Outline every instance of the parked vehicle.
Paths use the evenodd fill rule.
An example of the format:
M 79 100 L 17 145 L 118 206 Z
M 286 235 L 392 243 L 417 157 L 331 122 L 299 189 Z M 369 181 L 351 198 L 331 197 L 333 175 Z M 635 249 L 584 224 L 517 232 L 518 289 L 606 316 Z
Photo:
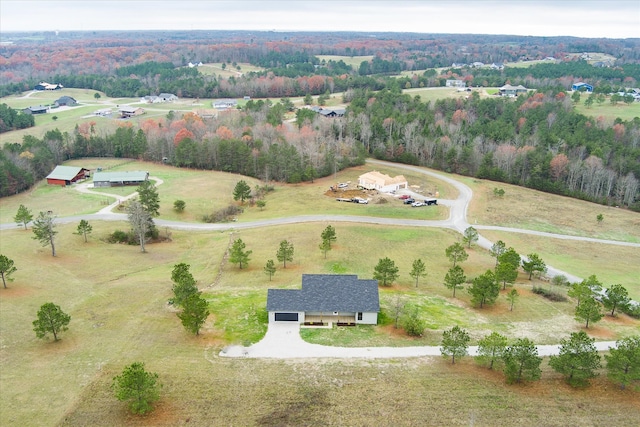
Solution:
M 420 202 L 415 202 L 410 205 L 413 207 L 418 207 L 427 206 L 424 203 Z
M 437 205 L 437 199 L 433 198 L 428 198 L 424 200 L 424 204 L 427 205 Z
M 414 203 L 415 201 L 416 200 L 412 198 L 408 198 L 403 201 L 404 204 L 409 204 L 407 205 Z
M 409 197 L 411 196 L 404 194 L 406 195 L 403 195 L 399 196 L 399 199 L 404 200 L 411 198 Z
M 348 187 L 348 183 L 339 183 L 338 186 L 338 188 L 344 188 Z
M 343 202 L 352 202 L 352 199 L 348 198 L 336 198 L 336 201 Z

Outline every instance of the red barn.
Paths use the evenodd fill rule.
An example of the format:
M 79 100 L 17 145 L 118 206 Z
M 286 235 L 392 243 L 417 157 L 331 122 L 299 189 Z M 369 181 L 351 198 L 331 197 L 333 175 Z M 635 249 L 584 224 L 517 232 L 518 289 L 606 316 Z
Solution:
M 64 186 L 69 185 L 81 179 L 88 177 L 90 173 L 90 170 L 85 168 L 69 166 L 57 166 L 46 178 L 48 184 L 59 185 Z

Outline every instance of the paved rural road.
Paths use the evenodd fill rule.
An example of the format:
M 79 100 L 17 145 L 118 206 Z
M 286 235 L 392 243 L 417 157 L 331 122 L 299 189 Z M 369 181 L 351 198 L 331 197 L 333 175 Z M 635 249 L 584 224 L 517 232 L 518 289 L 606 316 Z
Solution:
M 197 231 L 216 230 L 220 231 L 257 228 L 281 225 L 315 222 L 347 222 L 403 226 L 448 228 L 463 233 L 470 225 L 467 220 L 467 210 L 473 195 L 472 190 L 463 183 L 437 173 L 412 166 L 369 159 L 366 163 L 376 165 L 387 166 L 427 175 L 451 184 L 460 192 L 455 200 L 439 200 L 440 204 L 450 207 L 450 217 L 445 220 L 418 220 L 341 215 L 306 215 L 248 222 L 239 222 L 220 224 L 189 223 L 155 219 L 155 223 L 159 226 L 175 229 Z M 407 357 L 433 355 L 440 355 L 439 347 L 419 347 L 397 348 L 393 347 L 353 348 L 330 347 L 306 343 L 299 337 L 299 333 L 270 325 L 267 334 L 261 342 L 249 347 L 231 347 L 223 351 L 220 355 L 230 357 Z M 506 227 L 474 225 L 474 229 L 496 230 L 534 235 L 552 238 L 566 239 L 634 247 L 640 247 L 640 243 L 624 242 L 577 236 L 572 236 Z M 56 218 L 56 223 L 73 223 L 82 219 L 112 221 L 127 221 L 127 215 L 110 211 L 124 200 L 134 197 L 137 192 L 125 197 L 109 195 L 116 198 L 115 202 L 94 214 Z M 582 281 L 579 277 L 567 273 L 548 265 L 548 276 L 565 275 L 571 282 Z M 556 354 L 558 350 L 557 346 L 538 346 L 540 355 Z M 486 249 L 491 249 L 492 242 L 480 235 L 477 244 Z M 80 185 L 75 187 L 78 191 L 103 195 L 108 194 L 91 191 L 87 186 Z M 0 230 L 13 229 L 22 227 L 14 223 L 0 224 Z M 597 349 L 606 350 L 611 346 L 615 346 L 615 342 L 600 342 Z M 163 184 L 161 179 L 150 177 L 156 180 L 158 185 Z M 471 347 L 470 354 L 477 349 Z M 292 350 L 298 348 L 299 352 Z

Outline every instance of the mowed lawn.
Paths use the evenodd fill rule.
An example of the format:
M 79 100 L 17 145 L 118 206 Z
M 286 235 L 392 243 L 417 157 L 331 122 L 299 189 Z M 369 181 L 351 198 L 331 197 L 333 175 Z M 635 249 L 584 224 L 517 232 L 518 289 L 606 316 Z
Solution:
M 626 121 L 631 121 L 635 118 L 640 117 L 640 103 L 635 102 L 628 104 L 619 101 L 616 105 L 612 105 L 608 96 L 604 103 L 600 104 L 594 102 L 592 106 L 588 107 L 584 105 L 584 101 L 586 100 L 588 95 L 583 94 L 579 103 L 575 104 L 575 109 L 580 113 L 594 118 L 604 117 L 610 125 L 613 125 L 616 118 L 619 118 Z
M 442 330 L 457 324 L 469 329 L 474 341 L 494 329 L 512 338 L 526 335 L 548 344 L 582 328 L 571 316 L 571 303 L 551 304 L 527 291 L 531 283 L 521 274 L 517 287 L 522 296 L 511 313 L 503 296 L 493 309 L 470 309 L 468 294 L 460 290 L 455 300 L 441 282 L 449 266 L 443 250 L 460 237 L 450 230 L 335 224 L 338 240 L 325 259 L 318 247 L 320 233 L 327 224 L 307 224 L 230 232 L 171 232 L 171 242 L 149 244 L 144 255 L 137 246 L 112 245 L 103 241 L 107 234 L 128 224 L 93 221 L 94 230 L 88 243 L 74 234 L 75 224 L 58 226 L 57 258 L 31 238 L 31 230 L 0 231 L 3 250 L 19 267 L 8 289 L 0 289 L 0 319 L 3 398 L 0 402 L 0 424 L 9 426 L 90 425 L 293 425 L 320 422 L 327 425 L 374 425 L 376 413 L 398 425 L 417 425 L 427 419 L 448 425 L 466 425 L 469 417 L 495 425 L 514 425 L 524 416 L 556 425 L 591 415 L 591 419 L 634 421 L 637 398 L 631 391 L 621 392 L 604 380 L 596 382 L 597 398 L 568 388 L 547 368 L 542 382 L 528 386 L 505 386 L 503 376 L 475 366 L 471 361 L 453 367 L 439 357 L 394 361 L 305 361 L 227 360 L 217 355 L 226 344 L 255 342 L 265 333 L 267 288 L 299 288 L 302 273 L 351 273 L 370 279 L 378 259 L 388 255 L 400 268 L 400 277 L 391 288 L 380 289 L 384 311 L 398 292 L 419 308 L 429 327 L 424 339 L 413 340 L 389 325 L 362 329 L 361 337 L 336 335 L 335 343 L 346 345 L 414 345 L 437 344 Z M 148 369 L 159 374 L 164 387 L 157 410 L 148 417 L 133 417 L 112 397 L 111 378 L 135 360 L 145 362 Z M 167 300 L 171 295 L 170 269 L 178 262 L 187 262 L 212 311 L 199 337 L 185 332 Z M 73 318 L 60 342 L 36 339 L 31 324 L 40 305 L 53 301 Z M 637 332 L 639 323 L 624 316 L 604 320 L 587 332 L 600 339 L 611 339 Z M 287 239 L 295 246 L 294 261 L 278 269 L 271 282 L 261 269 L 267 259 L 274 259 L 280 240 Z M 225 253 L 231 241 L 241 237 L 252 252 L 249 267 L 241 270 L 226 260 Z M 473 248 L 463 266 L 471 278 L 494 265 L 487 251 Z M 409 274 L 413 258 L 424 258 L 428 272 L 416 288 Z M 367 388 L 376 398 L 363 398 L 357 390 Z M 487 398 L 487 393 L 503 402 L 499 405 Z M 462 406 L 467 411 L 462 419 L 458 411 Z

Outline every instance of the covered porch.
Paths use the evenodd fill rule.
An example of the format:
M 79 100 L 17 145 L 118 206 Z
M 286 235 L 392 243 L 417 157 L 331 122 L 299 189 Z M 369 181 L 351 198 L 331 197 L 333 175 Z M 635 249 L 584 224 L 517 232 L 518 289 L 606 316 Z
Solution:
M 329 312 L 327 313 L 306 313 L 304 323 L 306 325 L 316 324 L 320 325 L 324 324 L 325 325 L 329 323 L 336 323 L 342 325 L 356 325 L 356 313 L 335 313 Z

